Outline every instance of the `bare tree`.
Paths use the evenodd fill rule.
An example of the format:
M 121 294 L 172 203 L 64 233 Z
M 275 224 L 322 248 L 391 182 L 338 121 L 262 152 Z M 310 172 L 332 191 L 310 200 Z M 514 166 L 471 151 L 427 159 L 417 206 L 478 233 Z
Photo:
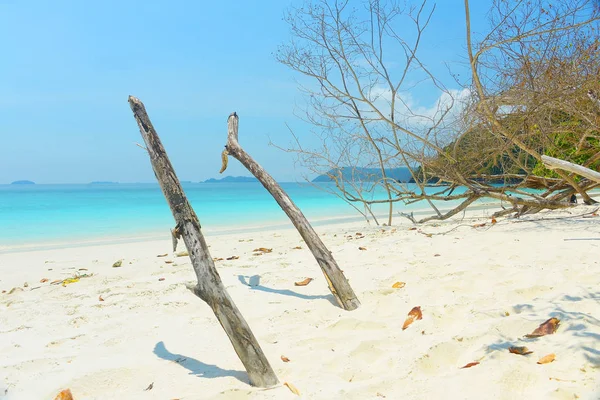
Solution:
M 578 0 L 554 6 L 545 0 L 523 1 L 495 0 L 489 14 L 489 33 L 478 43 L 472 42 L 468 1 L 465 2 L 468 57 L 472 78 L 461 91 L 449 89 L 418 59 L 423 35 L 436 8 L 425 0 L 404 8 L 391 1 L 371 0 L 360 2 L 317 0 L 290 11 L 287 18 L 294 40 L 278 49 L 277 60 L 310 79 L 301 88 L 308 102 L 299 116 L 312 124 L 321 146 L 307 149 L 295 135 L 295 146 L 290 149 L 311 172 L 328 175 L 335 184 L 337 194 L 376 221 L 376 205 L 387 205 L 387 223 L 391 224 L 395 204 L 426 201 L 434 214 L 415 222 L 449 218 L 481 198 L 493 198 L 511 206 L 501 213 L 522 213 L 570 206 L 563 198 L 578 191 L 587 203 L 594 202 L 586 192 L 597 184 L 559 170 L 554 172 L 544 168 L 541 155 L 576 146 L 575 163 L 585 159 L 585 166 L 592 167 L 600 161 L 598 142 L 598 109 L 586 96 L 587 91 L 598 87 L 597 31 L 598 11 L 589 0 Z M 436 90 L 441 97 L 434 108 L 426 111 L 414 105 L 410 94 L 417 90 Z M 389 177 L 390 171 L 397 167 L 407 167 L 414 186 Z M 461 202 L 446 213 L 439 212 L 438 204 L 443 201 Z M 565 130 L 564 120 L 577 121 L 577 125 Z M 363 171 L 377 169 L 369 178 Z M 570 154 L 548 154 L 565 158 Z

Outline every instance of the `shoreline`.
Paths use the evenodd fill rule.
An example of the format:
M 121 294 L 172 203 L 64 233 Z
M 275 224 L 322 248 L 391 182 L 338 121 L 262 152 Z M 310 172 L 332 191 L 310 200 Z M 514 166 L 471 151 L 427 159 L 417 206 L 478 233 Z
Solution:
M 493 225 L 484 211 L 471 211 L 462 216 L 414 227 L 407 219 L 393 227 L 369 226 L 364 221 L 314 226 L 346 276 L 363 305 L 350 313 L 334 305 L 326 282 L 310 251 L 294 228 L 205 236 L 223 283 L 253 331 L 281 383 L 290 381 L 305 398 L 359 400 L 384 396 L 412 400 L 443 398 L 450 393 L 460 393 L 462 398 L 509 398 L 596 399 L 600 393 L 600 356 L 596 350 L 600 331 L 599 260 L 600 242 L 564 239 L 600 237 L 600 217 L 580 218 L 597 207 L 580 205 L 574 209 L 540 213 L 517 220 L 501 218 Z M 266 390 L 251 387 L 241 364 L 210 308 L 186 289 L 184 284 L 196 279 L 189 257 L 175 257 L 169 237 L 156 241 L 62 248 L 0 254 L 0 337 L 0 392 L 7 388 L 6 399 L 53 398 L 62 389 L 70 388 L 75 399 L 203 399 L 242 398 L 269 400 L 298 398 L 282 385 Z M 523 338 L 551 316 L 561 320 L 557 333 L 536 339 Z M 402 330 L 408 311 L 420 305 L 424 317 Z M 533 353 L 527 357 L 509 353 L 509 346 L 527 346 Z M 552 352 L 557 360 L 541 366 L 535 361 Z M 80 274 L 80 279 L 64 285 L 50 283 Z M 315 280 L 302 288 L 293 284 L 310 276 Z M 256 256 L 257 247 L 273 248 L 273 252 Z M 471 361 L 480 363 L 472 368 L 460 369 Z M 395 282 L 405 282 L 405 288 L 393 288 Z M 116 260 L 123 260 L 120 268 L 111 267 Z M 153 382 L 153 390 L 144 391 Z

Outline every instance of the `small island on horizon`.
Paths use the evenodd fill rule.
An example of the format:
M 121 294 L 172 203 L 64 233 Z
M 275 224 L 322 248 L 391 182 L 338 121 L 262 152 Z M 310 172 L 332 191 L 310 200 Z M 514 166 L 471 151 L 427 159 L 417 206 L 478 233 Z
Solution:
M 113 184 L 117 184 L 120 182 L 110 181 L 93 181 L 89 183 L 92 185 L 106 185 Z
M 31 185 L 35 184 L 35 182 L 28 180 L 19 180 L 11 182 L 11 185 Z
M 205 183 L 247 183 L 258 182 L 257 178 L 245 176 L 226 176 L 226 177 L 219 179 L 211 178 L 204 181 L 202 182 Z

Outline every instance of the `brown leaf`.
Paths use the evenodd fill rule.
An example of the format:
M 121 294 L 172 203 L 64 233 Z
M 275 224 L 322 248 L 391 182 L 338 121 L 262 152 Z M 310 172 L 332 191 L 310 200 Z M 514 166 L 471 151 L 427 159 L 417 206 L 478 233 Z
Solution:
M 163 253 L 165 254 L 160 254 L 156 256 L 158 257 L 165 257 L 169 254 L 167 253 Z
M 416 227 L 412 227 L 407 229 L 410 231 L 414 230 L 418 230 L 417 229 Z
M 235 256 L 232 256 L 225 259 L 227 260 L 234 260 L 239 259 L 239 256 L 233 255 Z
M 539 364 L 545 364 L 553 362 L 555 359 L 555 355 L 556 354 L 552 353 L 540 358 L 540 360 L 536 363 Z
M 359 250 L 364 251 L 368 249 L 365 247 L 358 247 Z
M 497 220 L 496 219 L 492 217 L 491 222 L 492 224 L 496 224 L 497 222 Z
M 99 296 L 99 301 L 104 301 L 103 297 L 100 295 Z
M 354 235 L 359 236 L 363 236 L 363 234 L 359 232 L 358 232 Z
M 438 257 L 441 255 L 437 253 L 433 255 L 435 256 L 433 257 Z
M 144 390 L 144 391 L 148 391 L 153 389 L 154 382 L 153 382 L 145 389 Z
M 274 250 L 272 248 L 268 248 L 260 247 L 261 248 L 254 249 L 253 252 L 255 252 L 270 253 Z
M 285 356 L 282 355 L 281 358 L 282 361 L 288 363 L 286 362 L 290 362 L 290 359 Z
M 403 325 L 402 330 L 404 330 L 408 328 L 415 320 L 421 320 L 422 318 L 422 314 L 420 306 L 415 306 L 408 314 L 408 316 Z
M 48 281 L 50 279 L 44 278 L 40 280 L 40 283 L 44 283 Z
M 533 352 L 528 349 L 528 348 L 524 346 L 520 347 L 512 346 L 514 347 L 509 347 L 509 352 L 514 354 L 523 355 L 531 354 Z
M 397 289 L 405 287 L 406 283 L 404 282 L 399 281 L 395 283 L 392 286 L 392 288 L 396 288 Z
M 379 397 L 386 398 L 386 396 L 378 392 L 377 391 L 376 396 Z
M 71 392 L 70 389 L 64 389 L 66 390 L 62 390 L 54 399 L 55 400 L 73 400 L 73 397 Z
M 300 394 L 299 390 L 292 384 L 288 382 L 285 382 L 284 385 L 288 387 L 291 392 L 299 396 Z
M 539 337 L 550 334 L 554 334 L 558 328 L 560 324 L 560 320 L 554 317 L 549 319 L 543 323 L 530 334 L 524 336 L 530 338 L 534 338 Z
M 166 279 L 163 277 L 161 278 L 159 278 L 158 281 L 163 281 Z
M 305 286 L 309 284 L 313 279 L 314 278 L 306 278 L 305 280 L 297 282 L 294 283 L 295 286 Z
M 477 224 L 473 225 L 473 228 L 477 228 L 486 226 L 486 223 L 479 223 L 481 224 Z
M 186 251 L 183 251 L 176 253 L 177 258 L 178 257 L 182 257 L 189 256 L 189 253 Z
M 302 247 L 301 246 L 297 246 L 292 249 L 302 249 Z
M 471 362 L 460 368 L 463 369 L 470 368 L 472 367 L 481 364 L 477 361 L 473 362 Z
M 165 260 L 164 262 L 167 264 L 171 264 L 174 262 L 171 260 Z

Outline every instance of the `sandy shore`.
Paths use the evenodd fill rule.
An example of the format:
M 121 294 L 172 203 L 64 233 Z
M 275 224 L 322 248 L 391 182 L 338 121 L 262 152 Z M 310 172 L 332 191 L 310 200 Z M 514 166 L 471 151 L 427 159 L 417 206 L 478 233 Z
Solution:
M 422 225 L 415 231 L 405 219 L 390 229 L 361 223 L 321 226 L 317 228 L 363 303 L 359 309 L 348 313 L 334 305 L 319 267 L 294 229 L 206 237 L 214 258 L 238 255 L 240 259 L 216 262 L 226 287 L 253 330 L 281 382 L 291 382 L 307 399 L 600 399 L 600 240 L 564 240 L 600 237 L 600 218 L 577 217 L 594 208 L 582 206 L 563 212 L 543 213 L 519 220 L 501 220 L 492 225 L 489 219 L 472 217 Z M 246 373 L 210 309 L 182 285 L 196 279 L 188 258 L 172 256 L 170 238 L 156 241 L 0 254 L 0 303 L 0 399 L 52 399 L 61 389 L 70 388 L 75 399 L 297 399 L 285 385 L 266 390 L 249 387 Z M 556 333 L 536 339 L 523 338 L 551 316 L 562 320 Z M 405 317 L 414 306 L 420 306 L 424 317 L 403 331 Z M 509 346 L 527 346 L 533 353 L 525 356 L 508 353 Z M 64 286 L 50 282 L 73 277 L 76 273 L 89 275 Z M 552 352 L 556 361 L 540 366 L 536 361 Z M 255 256 L 252 250 L 258 247 L 274 248 L 272 253 Z M 293 286 L 308 276 L 315 279 L 306 287 Z M 391 288 L 398 281 L 407 283 L 402 289 Z M 467 369 L 459 368 L 476 360 L 479 364 Z M 111 267 L 119 259 L 124 260 L 120 268 Z

